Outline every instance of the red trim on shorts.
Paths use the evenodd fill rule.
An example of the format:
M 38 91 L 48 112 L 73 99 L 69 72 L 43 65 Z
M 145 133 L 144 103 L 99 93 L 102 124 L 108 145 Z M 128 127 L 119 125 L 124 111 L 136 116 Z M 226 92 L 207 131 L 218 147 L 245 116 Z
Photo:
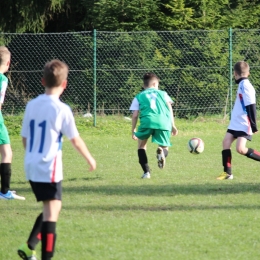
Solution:
M 51 182 L 54 183 L 55 181 L 56 167 L 57 155 L 54 159 L 53 168 L 51 179 Z
M 52 233 L 48 233 L 47 236 L 46 251 L 47 252 L 52 252 L 53 250 L 54 238 L 54 234 Z

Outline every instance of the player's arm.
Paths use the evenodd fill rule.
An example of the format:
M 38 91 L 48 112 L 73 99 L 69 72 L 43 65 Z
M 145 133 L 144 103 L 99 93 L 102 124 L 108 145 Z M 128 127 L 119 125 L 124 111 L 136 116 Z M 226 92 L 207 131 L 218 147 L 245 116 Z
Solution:
M 22 124 L 21 134 L 22 138 L 22 143 L 25 150 L 26 148 L 26 144 L 28 136 L 29 130 L 30 132 L 29 127 L 29 121 L 28 114 L 27 110 L 28 112 L 28 108 L 30 105 L 30 101 L 26 106 L 24 114 L 24 116 Z
M 250 84 L 244 84 L 244 90 L 242 96 L 245 106 L 248 118 L 250 122 L 251 128 L 253 133 L 255 133 L 259 130 L 257 130 L 256 115 L 256 104 L 255 95 L 255 91 L 252 85 Z
M 140 111 L 137 110 L 133 111 L 132 118 L 132 139 L 137 140 L 137 138 L 134 133 L 136 132 L 136 127 L 138 119 L 139 112 Z
M 138 119 L 139 113 L 139 103 L 137 98 L 135 97 L 133 100 L 129 110 L 133 112 L 132 117 L 132 139 L 136 140 L 138 139 L 135 135 L 134 133 L 136 132 L 136 127 Z
M 169 109 L 171 114 L 172 124 L 172 135 L 174 135 L 174 136 L 178 134 L 178 130 L 176 126 L 175 125 L 174 117 L 172 108 L 172 104 L 171 102 L 167 102 L 167 105 Z
M 252 104 L 250 105 L 249 105 L 245 107 L 247 112 L 248 117 L 250 122 L 251 128 L 253 133 L 255 133 L 259 130 L 257 128 L 256 117 L 257 119 L 256 114 L 256 104 Z
M 63 111 L 64 118 L 63 121 L 61 132 L 66 135 L 72 144 L 75 149 L 82 155 L 89 165 L 90 166 L 89 170 L 92 171 L 96 169 L 96 162 L 95 160 L 90 153 L 87 147 L 82 139 L 79 135 L 72 112 L 68 106 L 67 109 Z
M 7 83 L 6 81 L 2 81 L 2 83 L 0 80 L 1 89 L 0 87 L 1 91 L 0 92 L 0 111 L 2 106 L 2 105 L 4 102 L 5 94 L 7 87 Z
M 165 97 L 164 95 L 165 101 L 170 111 L 172 123 L 172 135 L 174 135 L 174 136 L 178 134 L 178 130 L 176 126 L 175 125 L 174 117 L 173 113 L 172 106 L 173 101 L 165 91 Z
M 82 155 L 90 166 L 90 169 L 88 170 L 92 171 L 96 169 L 96 162 L 94 158 L 93 158 L 84 142 L 80 136 L 76 136 L 70 140 L 75 149 Z

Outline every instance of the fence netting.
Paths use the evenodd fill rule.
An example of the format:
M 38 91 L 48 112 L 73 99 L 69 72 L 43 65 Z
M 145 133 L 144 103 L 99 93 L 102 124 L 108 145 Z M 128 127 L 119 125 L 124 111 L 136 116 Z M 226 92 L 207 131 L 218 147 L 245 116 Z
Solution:
M 233 30 L 231 36 L 229 30 L 208 31 L 201 30 L 197 31 L 149 32 L 97 32 L 95 40 L 93 32 L 60 33 L 46 34 L 0 34 L 0 44 L 8 47 L 12 54 L 12 62 L 8 74 L 9 84 L 5 102 L 3 112 L 11 114 L 22 112 L 27 102 L 44 91 L 41 81 L 43 65 L 51 59 L 59 59 L 66 62 L 70 69 L 67 89 L 62 95 L 61 99 L 70 105 L 73 111 L 82 115 L 88 112 L 92 113 L 96 109 L 97 113 L 102 115 L 119 114 L 129 114 L 129 107 L 134 96 L 142 90 L 142 77 L 145 72 L 154 72 L 160 79 L 160 88 L 166 90 L 174 101 L 173 109 L 175 116 L 185 118 L 202 114 L 226 114 L 231 110 L 230 100 L 235 98 L 236 86 L 233 81 L 233 96 L 230 95 L 230 56 L 233 64 L 239 60 L 245 60 L 249 62 L 251 69 L 251 80 L 257 91 L 259 88 L 258 79 L 260 75 L 258 71 L 259 65 L 259 51 L 260 37 L 259 30 Z M 96 89 L 93 83 L 96 74 Z M 96 64 L 94 60 L 94 53 L 96 49 Z

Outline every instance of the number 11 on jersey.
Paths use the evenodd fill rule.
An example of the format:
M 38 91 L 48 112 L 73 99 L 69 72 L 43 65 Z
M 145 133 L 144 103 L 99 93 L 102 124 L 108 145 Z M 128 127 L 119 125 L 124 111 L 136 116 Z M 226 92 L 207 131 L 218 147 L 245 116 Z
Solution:
M 39 126 L 41 129 L 41 137 L 39 151 L 37 152 L 42 153 L 43 151 L 45 138 L 46 128 L 46 120 L 44 120 L 44 121 L 38 124 L 38 128 Z M 30 147 L 29 152 L 33 151 L 32 150 L 35 136 L 35 120 L 31 120 L 30 123 Z

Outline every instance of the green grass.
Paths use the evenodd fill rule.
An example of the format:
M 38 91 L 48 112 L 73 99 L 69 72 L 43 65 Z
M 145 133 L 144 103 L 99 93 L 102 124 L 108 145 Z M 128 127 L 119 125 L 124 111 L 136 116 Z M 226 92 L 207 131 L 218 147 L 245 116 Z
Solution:
M 83 118 L 77 118 L 77 124 L 83 138 L 97 161 L 98 167 L 96 171 L 89 173 L 87 164 L 73 149 L 68 141 L 64 140 L 64 161 L 63 206 L 57 226 L 58 238 L 54 259 L 65 260 L 77 259 L 81 260 L 128 259 L 148 260 L 167 259 L 260 259 L 260 238 L 259 234 L 260 224 L 260 164 L 233 152 L 233 171 L 235 178 L 231 181 L 218 181 L 214 179 L 222 172 L 221 152 L 223 139 L 228 122 L 223 122 L 218 118 L 199 118 L 194 121 L 177 120 L 179 135 L 172 138 L 173 146 L 170 150 L 165 170 L 158 170 L 155 156 L 156 144 L 148 143 L 148 155 L 153 177 L 149 180 L 140 179 L 142 172 L 137 160 L 136 142 L 131 139 L 131 122 L 119 117 L 104 117 L 97 120 L 98 124 L 97 129 Z M 0 259 L 20 259 L 16 255 L 16 248 L 26 240 L 36 217 L 41 210 L 41 204 L 37 203 L 24 177 L 23 166 L 23 151 L 20 139 L 15 133 L 20 131 L 20 117 L 5 121 L 13 134 L 11 137 L 14 154 L 13 165 L 12 188 L 26 197 L 26 201 L 0 201 L 0 234 L 1 240 Z M 187 142 L 190 137 L 201 137 L 205 143 L 205 151 L 200 155 L 190 155 L 187 149 Z M 249 146 L 260 150 L 260 135 L 255 135 Z M 40 244 L 36 250 L 40 256 Z

